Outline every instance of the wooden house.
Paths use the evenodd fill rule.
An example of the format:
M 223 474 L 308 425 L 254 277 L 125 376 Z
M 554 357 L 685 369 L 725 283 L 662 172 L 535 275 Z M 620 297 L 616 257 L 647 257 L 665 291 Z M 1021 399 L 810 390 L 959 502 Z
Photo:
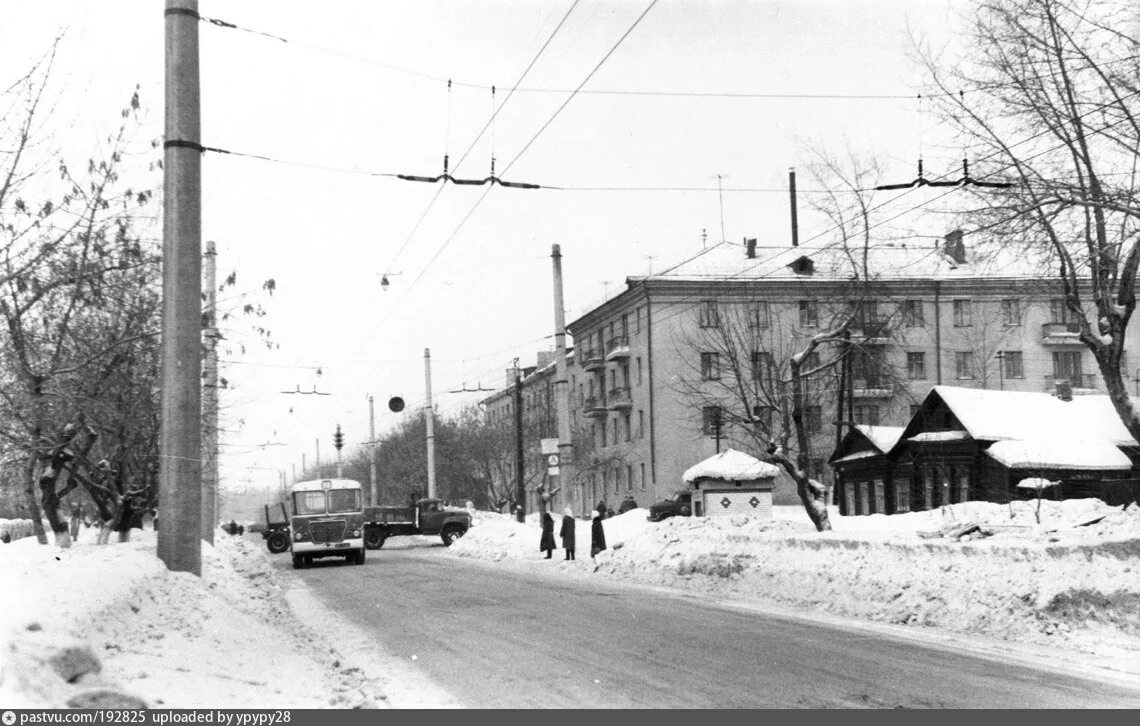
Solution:
M 845 435 L 829 461 L 835 472 L 834 501 L 838 506 L 841 514 L 848 516 L 860 514 L 883 513 L 891 514 L 899 511 L 893 476 L 894 463 L 888 454 L 895 446 L 904 431 L 904 427 L 855 425 Z M 905 487 L 909 502 L 909 483 Z

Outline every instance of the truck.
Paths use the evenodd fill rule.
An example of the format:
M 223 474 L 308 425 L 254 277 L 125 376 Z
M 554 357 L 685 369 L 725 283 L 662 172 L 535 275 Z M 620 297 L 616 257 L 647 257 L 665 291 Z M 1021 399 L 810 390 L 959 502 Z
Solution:
M 289 518 L 283 503 L 279 503 L 275 506 L 280 508 L 281 520 L 272 520 L 269 504 L 264 506 L 266 523 L 261 533 L 269 551 L 274 554 L 284 553 L 290 549 L 291 534 L 289 524 Z
M 446 546 L 450 546 L 471 527 L 471 515 L 466 511 L 447 508 L 441 500 L 433 498 L 424 498 L 417 501 L 413 506 L 405 507 L 388 506 L 366 507 L 364 511 L 364 546 L 369 549 L 380 549 L 388 537 L 408 535 L 439 535 Z
M 353 480 L 343 479 L 322 479 L 295 483 L 290 492 L 294 515 L 290 522 L 291 536 L 290 545 L 293 567 L 298 569 L 311 565 L 314 559 L 329 557 L 344 557 L 348 564 L 365 565 L 364 516 L 361 484 Z

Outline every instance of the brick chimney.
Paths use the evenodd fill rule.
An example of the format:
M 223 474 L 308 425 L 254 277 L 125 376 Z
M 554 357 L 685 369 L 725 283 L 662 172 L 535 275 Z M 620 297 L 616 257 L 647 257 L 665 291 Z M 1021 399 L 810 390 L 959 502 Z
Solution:
M 555 351 L 538 351 L 536 354 L 536 365 L 538 369 L 543 368 L 555 360 Z
M 944 252 L 948 256 L 957 264 L 966 264 L 966 259 L 965 248 L 963 240 L 963 234 L 962 230 L 958 229 L 952 231 L 945 235 L 944 242 Z
M 756 257 L 757 238 L 745 238 L 746 257 L 749 259 L 755 259 Z

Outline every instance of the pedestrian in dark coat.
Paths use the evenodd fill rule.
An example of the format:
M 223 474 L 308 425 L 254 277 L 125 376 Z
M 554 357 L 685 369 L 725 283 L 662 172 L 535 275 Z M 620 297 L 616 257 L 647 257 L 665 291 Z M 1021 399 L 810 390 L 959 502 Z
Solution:
M 565 552 L 565 560 L 575 560 L 575 552 L 576 522 L 573 516 L 573 510 L 567 507 L 564 511 L 564 516 L 561 524 L 560 535 Z
M 609 511 L 604 501 L 599 501 L 596 508 L 597 513 L 604 519 L 609 515 Z
M 593 557 L 607 548 L 602 520 L 602 518 L 598 511 L 591 512 L 592 522 L 591 555 Z
M 540 543 L 540 551 L 546 551 L 546 559 L 552 558 L 552 551 L 556 547 L 553 534 L 554 521 L 549 512 L 544 512 L 541 521 L 542 531 Z

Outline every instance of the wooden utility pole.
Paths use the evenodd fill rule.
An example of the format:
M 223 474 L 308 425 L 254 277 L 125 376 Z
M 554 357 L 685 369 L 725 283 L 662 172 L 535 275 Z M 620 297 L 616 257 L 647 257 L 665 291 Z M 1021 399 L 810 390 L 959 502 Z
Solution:
M 369 431 L 369 466 L 370 502 L 370 506 L 378 506 L 377 499 L 377 474 L 374 406 L 373 396 L 369 395 L 368 399 L 369 405 L 370 426 Z
M 552 248 L 554 299 L 556 370 L 555 389 L 559 443 L 559 487 L 568 492 L 575 484 L 570 408 L 570 401 L 572 393 L 568 377 L 562 263 L 560 245 L 554 244 Z
M 165 7 L 165 95 L 162 370 L 160 449 L 158 556 L 170 570 L 201 575 L 202 484 L 201 479 L 201 271 L 201 174 L 198 0 L 167 0 Z
M 517 519 L 520 523 L 525 521 L 526 495 L 524 468 L 523 424 L 522 407 L 522 377 L 518 357 L 513 361 L 515 377 L 514 390 L 514 412 L 516 443 L 515 461 L 516 475 L 516 505 Z
M 205 358 L 202 387 L 203 431 L 202 459 L 203 463 L 202 481 L 202 538 L 210 544 L 214 544 L 214 531 L 217 525 L 218 453 L 218 424 L 219 404 L 217 343 L 219 335 L 216 325 L 216 251 L 214 241 L 208 241 L 204 260 L 204 306 L 205 328 L 202 333 L 205 340 Z
M 428 498 L 436 498 L 435 454 L 434 447 L 434 410 L 432 399 L 430 348 L 425 348 L 424 354 L 425 376 L 425 428 L 427 459 L 428 489 Z

